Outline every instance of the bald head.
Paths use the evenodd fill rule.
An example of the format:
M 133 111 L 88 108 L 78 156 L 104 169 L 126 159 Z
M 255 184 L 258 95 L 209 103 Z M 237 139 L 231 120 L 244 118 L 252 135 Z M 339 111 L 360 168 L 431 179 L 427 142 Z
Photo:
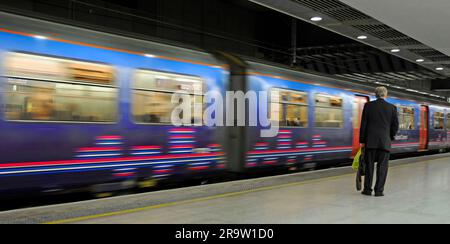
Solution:
M 378 100 L 378 98 L 383 98 L 385 99 L 386 97 L 387 99 L 388 91 L 386 87 L 377 87 L 375 90 L 375 94 Z

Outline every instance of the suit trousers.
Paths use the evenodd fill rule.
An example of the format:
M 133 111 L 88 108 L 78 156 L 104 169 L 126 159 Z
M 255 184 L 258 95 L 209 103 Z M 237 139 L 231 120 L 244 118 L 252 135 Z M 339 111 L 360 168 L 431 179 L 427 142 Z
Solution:
M 377 162 L 377 180 L 375 186 L 375 193 L 384 193 L 384 188 L 386 181 L 388 172 L 390 152 L 385 150 L 375 149 L 365 149 L 365 154 L 364 158 L 365 158 L 366 169 L 364 183 L 364 191 L 370 193 L 372 192 L 374 169 L 375 162 Z

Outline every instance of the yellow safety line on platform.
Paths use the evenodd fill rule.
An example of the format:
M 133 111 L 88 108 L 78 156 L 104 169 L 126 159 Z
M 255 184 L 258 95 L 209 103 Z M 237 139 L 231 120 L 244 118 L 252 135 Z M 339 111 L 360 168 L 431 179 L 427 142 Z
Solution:
M 249 190 L 235 192 L 216 195 L 181 201 L 161 204 L 131 209 L 118 211 L 92 215 L 81 217 L 66 219 L 48 222 L 43 224 L 59 224 L 72 223 L 87 220 L 105 217 L 109 217 L 113 216 L 133 213 L 143 211 L 173 206 L 185 204 L 195 203 L 205 201 L 241 195 L 251 193 L 270 190 L 278 189 L 287 187 L 296 186 L 325 181 L 332 180 L 349 176 L 356 174 L 354 173 L 350 173 L 341 175 L 299 182 L 288 183 L 279 185 L 265 187 Z M 424 163 L 419 161 L 418 162 L 390 167 L 392 169 L 409 166 L 412 166 L 418 163 Z M 436 159 L 428 160 L 425 162 L 429 162 L 442 159 L 442 158 Z
M 118 215 L 133 213 L 142 211 L 149 210 L 178 205 L 193 203 L 211 200 L 222 198 L 231 197 L 245 194 L 276 189 L 300 185 L 334 179 L 345 177 L 351 175 L 355 175 L 352 173 L 348 174 L 318 179 L 300 182 L 296 182 L 279 185 L 264 187 L 255 189 L 236 192 L 222 194 L 199 198 L 174 202 L 155 205 L 144 207 L 119 211 L 100 214 L 92 215 L 81 217 L 69 219 L 48 222 L 44 224 L 59 224 L 76 222 L 86 220 L 104 217 L 108 217 Z

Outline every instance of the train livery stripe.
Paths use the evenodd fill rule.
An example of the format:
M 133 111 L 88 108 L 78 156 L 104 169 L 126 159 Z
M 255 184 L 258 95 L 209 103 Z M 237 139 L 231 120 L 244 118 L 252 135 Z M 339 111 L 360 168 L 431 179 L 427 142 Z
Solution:
M 86 43 L 85 42 L 73 41 L 60 38 L 50 37 L 52 36 L 47 36 L 47 39 L 53 41 L 70 44 L 75 45 L 88 47 L 117 52 L 145 56 L 147 53 L 116 48 Z M 197 61 L 189 60 L 178 58 L 163 56 L 158 55 L 154 55 L 156 58 L 174 61 L 187 63 L 216 68 L 226 68 L 223 66 Z M 37 35 L 28 33 L 11 30 L 3 28 L 0 28 L 0 32 L 35 38 L 34 37 Z
M 193 162 L 219 160 L 223 153 L 210 153 L 208 154 L 185 154 L 165 156 L 128 157 L 119 158 L 101 159 L 79 160 L 58 161 L 40 162 L 14 163 L 0 165 L 0 174 L 35 173 L 35 172 L 56 171 L 79 170 L 118 167 L 136 167 L 144 165 L 150 165 L 170 163 Z M 273 150 L 257 151 L 250 152 L 249 158 L 254 158 L 267 157 L 267 155 L 280 156 L 305 155 L 325 153 L 348 152 L 352 150 L 352 147 L 335 147 L 333 148 L 307 149 L 300 149 L 294 150 L 290 149 L 284 150 Z
M 124 138 L 120 136 L 99 136 L 95 139 L 100 140 L 121 140 Z
M 331 147 L 329 148 L 321 148 L 299 149 L 276 150 L 274 150 L 254 151 L 250 152 L 247 156 L 249 159 L 256 158 L 264 158 L 276 156 L 278 157 L 283 156 L 305 155 L 317 154 L 334 153 L 346 153 L 351 151 L 352 147 Z
M 264 158 L 270 156 L 286 156 L 301 155 L 305 155 L 316 154 L 335 153 L 347 153 L 353 151 L 350 149 L 348 150 L 337 150 L 327 151 L 309 152 L 300 152 L 288 153 L 284 153 L 273 155 L 255 155 L 247 156 L 250 158 Z
M 419 147 L 420 145 L 420 143 L 418 142 L 410 142 L 406 143 L 398 143 L 392 144 L 392 148 L 399 148 L 414 147 Z
M 183 163 L 201 162 L 205 162 L 218 161 L 224 158 L 218 157 L 209 157 L 207 158 L 198 158 L 178 160 L 171 160 L 149 161 L 139 162 L 135 161 L 131 161 L 127 163 L 123 163 L 117 164 L 116 162 L 112 162 L 103 164 L 94 164 L 72 165 L 62 165 L 51 167 L 36 167 L 18 168 L 0 169 L 0 175 L 22 174 L 26 174 L 55 172 L 59 173 L 60 172 L 83 171 L 94 170 L 109 170 L 107 169 L 117 170 L 118 167 L 136 167 L 134 168 L 148 167 L 154 165 L 166 164 Z
M 316 149 L 318 148 L 299 149 L 280 150 L 270 150 L 252 151 L 248 153 L 251 155 L 267 154 L 276 153 L 288 153 L 305 152 L 324 151 L 341 150 L 345 150 L 352 149 L 352 147 L 326 147 L 328 148 L 324 148 Z
M 0 164 L 0 169 L 9 168 L 34 167 L 45 166 L 53 166 L 66 165 L 81 164 L 104 163 L 112 163 L 110 162 L 116 163 L 134 161 L 162 160 L 171 159 L 199 158 L 206 157 L 218 156 L 222 156 L 222 153 L 209 153 L 207 154 L 184 154 L 180 155 L 158 156 L 153 156 L 131 157 L 114 158 L 104 159 L 77 160 L 57 161 L 33 162 L 14 163 L 4 164 Z
M 136 151 L 145 150 L 160 150 L 163 148 L 159 146 L 134 146 L 133 148 L 132 146 L 132 150 Z
M 286 77 L 268 74 L 256 72 L 247 72 L 247 75 L 259 76 L 272 78 L 295 82 L 300 83 L 312 85 L 314 85 L 317 83 L 307 81 L 305 80 L 301 80 L 293 78 Z M 350 89 L 350 91 L 366 95 L 372 95 L 366 91 L 358 90 L 354 89 Z M 342 87 L 335 86 L 327 84 L 320 85 L 324 87 L 339 89 L 342 89 Z
M 96 152 L 113 151 L 120 151 L 123 149 L 116 147 L 89 147 L 87 148 L 81 148 L 76 151 L 79 152 Z

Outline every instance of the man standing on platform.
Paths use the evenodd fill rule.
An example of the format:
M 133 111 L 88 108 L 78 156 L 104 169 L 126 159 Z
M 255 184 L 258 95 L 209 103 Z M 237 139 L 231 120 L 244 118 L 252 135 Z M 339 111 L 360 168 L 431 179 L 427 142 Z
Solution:
M 387 97 L 388 91 L 385 87 L 378 87 L 375 91 L 377 100 L 366 104 L 363 111 L 360 133 L 360 142 L 365 151 L 364 157 L 366 166 L 363 195 L 372 195 L 372 191 L 374 168 L 374 163 L 377 162 L 377 179 L 375 187 L 375 196 L 379 197 L 384 196 L 384 187 L 386 182 L 388 171 L 391 146 L 392 141 L 394 140 L 399 128 L 397 109 L 395 106 L 385 101 Z

